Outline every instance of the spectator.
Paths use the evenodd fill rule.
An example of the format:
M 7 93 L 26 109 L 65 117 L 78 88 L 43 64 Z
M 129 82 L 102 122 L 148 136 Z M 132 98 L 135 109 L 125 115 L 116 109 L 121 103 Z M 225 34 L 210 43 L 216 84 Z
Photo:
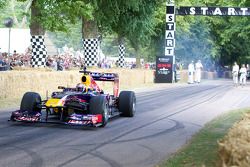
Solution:
M 238 81 L 239 67 L 237 63 L 235 61 L 234 64 L 232 71 L 233 80 L 234 86 L 238 87 L 236 86 L 238 86 Z
M 63 69 L 63 58 L 61 57 L 59 57 L 57 63 L 57 70 L 59 71 L 63 71 L 64 67 Z
M 201 81 L 201 71 L 203 68 L 203 66 L 200 60 L 199 59 L 195 65 L 195 81 L 196 83 L 200 83 Z
M 194 75 L 193 77 L 194 73 L 194 64 L 192 60 L 191 62 L 188 66 L 188 82 L 189 84 L 193 84 L 194 82 Z
M 240 84 L 242 87 L 246 85 L 246 82 L 247 70 L 244 63 L 243 65 L 242 63 L 242 67 L 241 67 L 239 72 L 240 74 Z

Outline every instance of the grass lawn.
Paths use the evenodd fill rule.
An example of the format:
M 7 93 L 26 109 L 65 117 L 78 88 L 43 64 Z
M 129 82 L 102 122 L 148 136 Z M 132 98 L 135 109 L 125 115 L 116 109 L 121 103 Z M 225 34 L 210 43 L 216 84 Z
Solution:
M 239 110 L 236 110 L 222 115 L 205 125 L 206 126 L 197 133 L 197 134 L 192 137 L 191 141 L 180 150 L 174 155 L 170 159 L 166 160 L 156 167 L 200 167 L 204 166 L 209 167 L 214 167 L 218 166 L 217 162 L 219 158 L 218 151 L 218 146 L 217 141 L 223 138 L 227 133 L 229 129 L 234 123 L 242 118 L 244 113 L 250 112 L 250 109 L 243 109 Z

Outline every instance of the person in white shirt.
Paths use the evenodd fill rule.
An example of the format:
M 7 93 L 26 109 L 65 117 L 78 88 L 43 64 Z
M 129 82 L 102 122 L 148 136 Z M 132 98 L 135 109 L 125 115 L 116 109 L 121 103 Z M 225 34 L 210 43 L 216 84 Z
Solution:
M 193 60 L 188 66 L 188 82 L 189 84 L 193 84 L 194 82 L 193 76 L 194 72 L 194 67 Z
M 235 61 L 234 64 L 232 71 L 233 80 L 234 86 L 237 86 L 238 85 L 238 81 L 239 67 L 237 63 Z
M 195 81 L 196 83 L 200 83 L 201 81 L 201 72 L 203 68 L 203 66 L 200 60 L 199 59 L 195 65 Z
M 239 73 L 240 73 L 240 85 L 245 86 L 246 84 L 247 68 L 246 70 L 245 64 L 242 64 L 242 68 L 241 66 Z

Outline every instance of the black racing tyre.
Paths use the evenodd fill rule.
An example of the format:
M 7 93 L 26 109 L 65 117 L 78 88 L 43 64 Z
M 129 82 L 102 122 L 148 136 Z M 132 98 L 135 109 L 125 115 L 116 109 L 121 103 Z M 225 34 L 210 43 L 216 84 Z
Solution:
M 21 103 L 20 110 L 23 111 L 28 111 L 28 113 L 32 113 L 34 111 L 41 112 L 41 108 L 38 107 L 38 106 L 41 102 L 41 97 L 38 93 L 32 92 L 26 92 L 23 96 Z
M 105 96 L 95 96 L 91 97 L 89 104 L 89 108 L 90 114 L 102 114 L 102 125 L 101 125 L 102 127 L 106 126 L 109 117 L 108 116 L 108 102 Z
M 118 108 L 121 113 L 122 116 L 129 117 L 133 117 L 136 109 L 135 110 L 136 106 L 136 100 L 135 93 L 132 91 L 121 91 L 119 95 Z

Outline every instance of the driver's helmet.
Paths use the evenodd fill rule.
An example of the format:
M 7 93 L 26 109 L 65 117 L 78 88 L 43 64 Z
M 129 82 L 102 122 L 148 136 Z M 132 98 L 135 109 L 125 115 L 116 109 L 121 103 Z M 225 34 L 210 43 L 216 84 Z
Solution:
M 76 90 L 80 92 L 84 92 L 85 90 L 85 85 L 81 83 L 78 83 L 76 86 Z

